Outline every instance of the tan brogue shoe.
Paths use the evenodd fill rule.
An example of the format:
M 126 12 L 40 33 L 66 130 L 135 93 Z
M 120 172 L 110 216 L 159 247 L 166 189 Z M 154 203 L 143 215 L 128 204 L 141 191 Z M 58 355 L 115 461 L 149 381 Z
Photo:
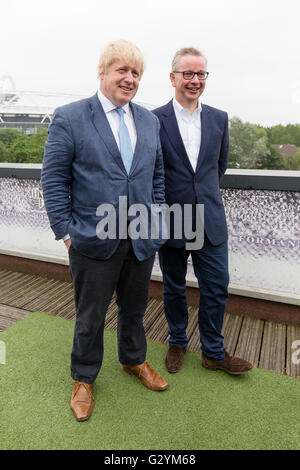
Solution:
M 139 377 L 144 386 L 154 391 L 162 391 L 167 389 L 168 385 L 160 375 L 152 369 L 147 361 L 139 365 L 129 366 L 131 365 L 123 365 L 123 370 L 130 374 L 133 374 Z
M 203 367 L 210 370 L 214 370 L 219 369 L 231 374 L 235 375 L 244 374 L 252 370 L 253 366 L 251 363 L 243 359 L 234 356 L 230 356 L 225 350 L 225 357 L 223 361 L 219 361 L 211 358 L 209 358 L 202 353 L 202 363 Z
M 83 421 L 88 420 L 92 413 L 94 408 L 94 399 L 92 395 L 92 384 L 89 384 L 82 382 L 75 381 L 74 384 L 72 394 L 71 402 L 70 404 L 74 415 L 77 421 Z

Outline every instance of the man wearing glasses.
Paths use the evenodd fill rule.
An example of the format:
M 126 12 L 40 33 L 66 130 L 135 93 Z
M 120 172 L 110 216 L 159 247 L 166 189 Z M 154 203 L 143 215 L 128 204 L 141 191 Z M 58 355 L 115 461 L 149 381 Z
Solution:
M 204 205 L 204 237 L 202 249 L 191 249 L 186 245 L 187 239 L 183 236 L 179 239 L 173 235 L 178 232 L 178 227 L 170 227 L 170 238 L 159 250 L 160 265 L 163 273 L 165 312 L 169 328 L 169 347 L 166 357 L 166 368 L 171 373 L 177 372 L 182 368 L 184 354 L 188 343 L 186 332 L 188 321 L 188 311 L 186 299 L 186 284 L 187 260 L 191 254 L 194 271 L 198 281 L 200 295 L 199 316 L 199 326 L 202 355 L 202 364 L 205 368 L 213 370 L 220 369 L 232 374 L 247 373 L 253 365 L 242 359 L 230 356 L 225 349 L 221 332 L 228 293 L 229 274 L 228 267 L 227 227 L 224 208 L 218 182 L 226 171 L 229 151 L 228 122 L 227 113 L 200 103 L 199 99 L 205 88 L 208 75 L 206 58 L 199 50 L 192 48 L 183 48 L 175 54 L 170 75 L 171 84 L 175 89 L 175 97 L 167 104 L 153 111 L 158 116 L 161 126 L 160 134 L 165 167 L 166 201 L 168 205 L 179 204 L 183 207 L 188 204 L 193 206 L 193 229 L 196 225 L 196 212 L 199 205 Z

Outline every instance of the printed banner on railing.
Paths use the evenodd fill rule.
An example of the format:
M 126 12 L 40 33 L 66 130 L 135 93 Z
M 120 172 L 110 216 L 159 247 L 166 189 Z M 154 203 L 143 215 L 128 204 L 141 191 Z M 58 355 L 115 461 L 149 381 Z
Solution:
M 300 192 L 253 190 L 223 189 L 222 192 L 227 218 L 229 237 L 229 252 L 230 282 L 235 285 L 263 289 L 300 295 Z M 67 252 L 63 242 L 55 240 L 45 210 L 40 181 L 11 178 L 0 178 L 0 249 L 34 253 L 38 255 L 50 255 L 60 257 L 67 257 Z M 153 273 L 160 274 L 159 262 L 156 256 Z M 189 259 L 188 274 L 190 278 L 194 278 L 192 265 Z

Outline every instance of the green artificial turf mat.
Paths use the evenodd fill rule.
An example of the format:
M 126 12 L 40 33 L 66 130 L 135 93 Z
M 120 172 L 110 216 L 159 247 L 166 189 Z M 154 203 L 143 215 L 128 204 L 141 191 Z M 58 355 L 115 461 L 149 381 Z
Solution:
M 89 421 L 77 423 L 69 406 L 72 387 L 70 375 L 70 356 L 72 345 L 74 322 L 42 313 L 33 313 L 0 334 L 0 340 L 6 345 L 6 364 L 0 364 L 0 449 L 119 449 L 174 450 L 227 449 L 300 449 L 300 383 L 299 379 L 256 368 L 249 374 L 242 376 L 230 376 L 221 371 L 214 372 L 203 369 L 199 353 L 186 352 L 183 369 L 178 374 L 170 374 L 165 370 L 164 361 L 167 346 L 149 341 L 147 358 L 155 368 L 169 382 L 169 389 L 163 392 L 154 392 L 144 387 L 137 377 L 126 374 L 118 363 L 116 333 L 105 329 L 105 349 L 103 366 L 94 385 L 95 409 Z

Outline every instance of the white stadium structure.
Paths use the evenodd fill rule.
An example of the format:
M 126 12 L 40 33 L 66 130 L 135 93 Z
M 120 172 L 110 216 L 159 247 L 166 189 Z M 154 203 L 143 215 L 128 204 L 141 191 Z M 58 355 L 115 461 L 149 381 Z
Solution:
M 32 134 L 36 132 L 39 127 L 48 127 L 50 123 L 54 111 L 57 107 L 86 97 L 82 95 L 65 94 L 50 92 L 24 91 L 16 89 L 14 82 L 11 76 L 7 75 L 3 75 L 0 79 L 0 128 L 10 128 L 17 129 L 27 134 Z M 139 102 L 139 104 L 149 109 L 153 109 L 154 106 L 144 103 Z

